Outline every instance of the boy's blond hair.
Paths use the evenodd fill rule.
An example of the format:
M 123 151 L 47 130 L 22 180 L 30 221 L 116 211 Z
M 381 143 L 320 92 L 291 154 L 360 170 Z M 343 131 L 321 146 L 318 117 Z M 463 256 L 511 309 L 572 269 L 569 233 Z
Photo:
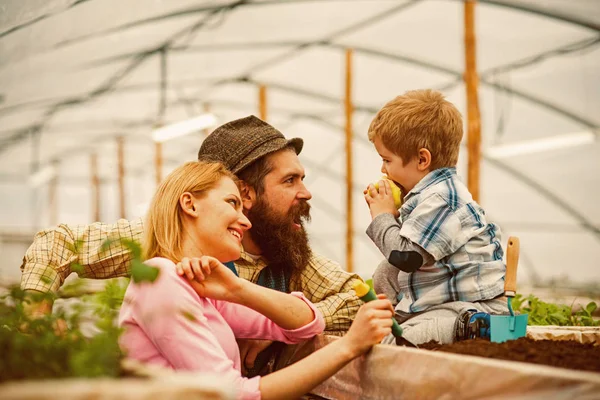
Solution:
M 371 123 L 368 132 L 368 137 L 372 143 L 377 136 L 386 148 L 402 158 L 403 164 L 407 163 L 417 156 L 419 149 L 424 148 L 429 150 L 432 157 L 430 170 L 446 167 L 453 167 L 457 164 L 460 143 L 463 135 L 462 117 L 458 109 L 439 92 L 430 89 L 409 91 L 387 103 L 377 114 Z
M 199 198 L 203 197 L 207 192 L 215 187 L 222 178 L 227 177 L 237 182 L 237 178 L 220 163 L 196 161 L 197 162 L 188 162 L 177 168 L 167 176 L 159 186 L 154 196 L 146 216 L 144 228 L 143 251 L 144 260 L 156 257 L 163 257 L 178 263 L 183 255 L 183 211 L 179 203 L 179 198 L 183 193 L 188 192 Z

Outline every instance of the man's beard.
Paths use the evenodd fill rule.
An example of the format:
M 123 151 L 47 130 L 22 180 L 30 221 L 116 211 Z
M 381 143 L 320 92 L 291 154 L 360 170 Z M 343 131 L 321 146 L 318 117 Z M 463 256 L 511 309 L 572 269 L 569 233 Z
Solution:
M 307 201 L 303 200 L 297 205 L 292 207 L 286 215 L 277 215 L 260 196 L 248 213 L 248 217 L 252 225 L 250 232 L 252 240 L 261 249 L 263 257 L 267 260 L 269 267 L 274 270 L 278 268 L 286 269 L 291 272 L 290 276 L 296 276 L 307 266 L 312 254 L 308 241 L 308 236 L 304 227 L 304 222 L 310 221 L 310 206 Z M 294 224 L 301 224 L 300 230 Z

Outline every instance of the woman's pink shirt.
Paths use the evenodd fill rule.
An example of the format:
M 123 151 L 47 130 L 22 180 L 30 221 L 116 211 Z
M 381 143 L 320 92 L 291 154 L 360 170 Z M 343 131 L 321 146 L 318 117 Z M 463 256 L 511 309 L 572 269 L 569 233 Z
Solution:
M 121 346 L 127 353 L 128 357 L 144 362 L 178 370 L 190 370 L 218 375 L 232 381 L 236 387 L 239 399 L 260 399 L 259 382 L 260 377 L 246 378 L 241 376 L 241 360 L 236 338 L 261 339 L 275 340 L 287 343 L 297 343 L 323 332 L 325 324 L 321 313 L 299 291 L 290 294 L 301 299 L 312 309 L 315 316 L 312 322 L 298 329 L 292 330 L 283 329 L 261 314 L 247 307 L 232 303 L 200 297 L 193 289 L 185 278 L 178 276 L 173 261 L 163 258 L 153 258 L 145 263 L 160 269 L 159 277 L 152 283 L 137 284 L 132 281 L 127 289 L 119 317 L 119 325 L 125 329 L 120 341 Z

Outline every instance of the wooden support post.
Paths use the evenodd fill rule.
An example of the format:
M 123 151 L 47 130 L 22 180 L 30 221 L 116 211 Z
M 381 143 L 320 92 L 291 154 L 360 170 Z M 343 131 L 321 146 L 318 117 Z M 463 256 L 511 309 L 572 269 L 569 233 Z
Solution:
M 90 165 L 92 193 L 92 216 L 93 222 L 97 222 L 101 220 L 100 209 L 100 180 L 98 174 L 98 159 L 96 153 L 91 154 L 90 161 Z
M 203 112 L 207 114 L 210 113 L 210 104 L 208 103 L 203 103 Z M 208 136 L 210 134 L 211 130 L 210 128 L 204 128 L 203 131 L 204 136 Z
M 163 159 L 162 148 L 163 150 L 162 143 L 160 142 L 155 142 L 155 168 L 156 186 L 160 185 L 162 179 Z
M 59 177 L 58 175 L 59 167 L 58 163 L 54 163 L 55 173 L 54 177 L 51 179 L 48 190 L 49 208 L 49 221 L 50 225 L 55 226 L 58 222 L 58 194 L 57 196 L 58 188 Z
M 124 157 L 124 138 L 121 136 L 117 138 L 117 147 L 118 169 L 118 182 L 119 204 L 119 218 L 126 218 L 125 193 L 125 184 L 124 180 L 125 176 Z
M 465 54 L 465 69 L 464 78 L 466 90 L 467 108 L 467 134 L 468 168 L 467 179 L 468 187 L 475 201 L 479 202 L 480 194 L 480 188 L 479 184 L 480 178 L 481 142 L 481 127 L 478 97 L 478 79 L 476 61 L 475 7 L 476 5 L 476 0 L 465 0 L 464 5 Z
M 346 65 L 345 88 L 345 111 L 346 121 L 345 125 L 346 141 L 345 145 L 346 159 L 346 215 L 347 219 L 346 234 L 346 267 L 348 272 L 354 272 L 353 263 L 353 192 L 352 188 L 353 176 L 353 159 L 352 154 L 353 132 L 352 119 L 353 115 L 352 92 L 352 59 L 353 53 L 352 49 L 346 49 Z
M 259 118 L 264 121 L 267 121 L 267 99 L 266 86 L 264 85 L 260 85 L 259 88 Z

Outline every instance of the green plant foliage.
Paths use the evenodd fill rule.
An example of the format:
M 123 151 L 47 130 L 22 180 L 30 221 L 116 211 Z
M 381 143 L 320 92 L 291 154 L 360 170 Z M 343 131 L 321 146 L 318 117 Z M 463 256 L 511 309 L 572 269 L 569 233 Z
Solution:
M 100 332 L 91 339 L 84 337 L 79 328 L 79 311 L 69 316 L 62 312 L 42 316 L 32 317 L 25 312 L 26 305 L 33 302 L 54 301 L 53 294 L 37 293 L 27 293 L 16 287 L 12 287 L 8 294 L 0 298 L 0 351 L 2 355 L 0 363 L 0 382 L 9 380 L 75 377 L 115 376 L 120 373 L 119 363 L 123 355 L 118 347 L 118 338 L 121 331 L 113 322 L 119 308 L 107 312 L 103 303 L 103 316 L 96 322 Z M 63 333 L 57 332 L 59 326 L 64 320 L 69 328 Z
M 573 311 L 571 306 L 560 304 L 547 303 L 542 301 L 534 295 L 530 295 L 526 297 L 517 294 L 512 301 L 513 310 L 523 313 L 529 314 L 529 325 L 536 325 L 578 326 L 600 326 L 600 321 L 593 318 L 592 314 L 597 308 L 597 303 L 591 302 L 584 308 L 576 312 Z
M 132 278 L 135 283 L 146 282 L 153 282 L 158 276 L 160 270 L 157 268 L 151 267 L 145 264 L 139 260 L 132 260 L 131 275 Z
M 82 307 L 76 307 L 71 313 L 55 312 L 50 315 L 32 316 L 27 310 L 28 305 L 44 302 L 54 302 L 56 295 L 52 293 L 26 292 L 17 287 L 9 288 L 8 292 L 0 297 L 0 378 L 0 382 L 11 380 L 77 377 L 117 376 L 121 373 L 120 362 L 124 355 L 118 345 L 118 340 L 122 331 L 115 323 L 128 284 L 127 280 L 114 280 L 107 283 L 103 291 L 82 298 L 92 309 L 97 318 L 96 325 L 98 332 L 91 338 L 85 337 L 81 330 Z M 132 252 L 132 274 L 135 281 L 154 281 L 158 275 L 158 270 L 142 263 L 140 245 L 130 241 L 122 243 Z M 80 290 L 77 283 L 64 288 L 61 292 L 65 298 L 73 296 Z M 65 322 L 68 328 L 63 331 L 57 329 Z
M 142 249 L 138 242 L 126 239 L 113 240 L 109 239 L 101 246 L 101 252 L 108 251 L 115 242 L 129 249 L 131 256 L 131 276 L 135 283 L 146 282 L 153 282 L 158 277 L 159 269 L 145 265 L 142 259 Z

